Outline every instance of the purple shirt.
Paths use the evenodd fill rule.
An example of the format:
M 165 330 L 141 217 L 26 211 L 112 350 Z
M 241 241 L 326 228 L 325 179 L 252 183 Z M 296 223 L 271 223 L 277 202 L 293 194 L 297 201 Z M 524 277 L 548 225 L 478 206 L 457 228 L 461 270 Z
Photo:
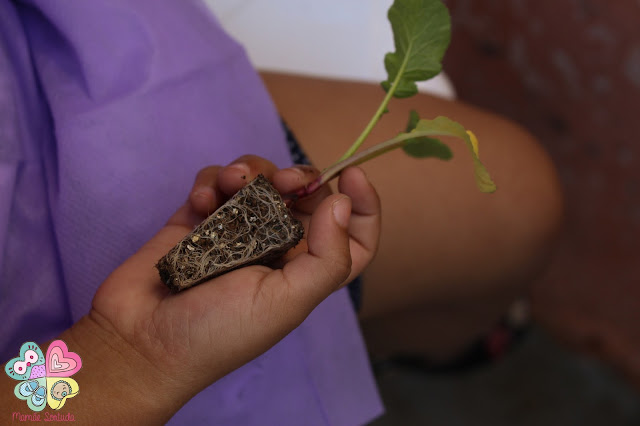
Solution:
M 226 35 L 205 7 L 196 1 L 120 0 L 0 1 L 0 309 L 3 324 L 0 333 L 0 354 L 3 360 L 16 356 L 22 342 L 51 339 L 88 312 L 94 292 L 107 275 L 150 238 L 183 201 L 199 168 L 213 164 L 225 164 L 246 153 L 260 155 L 283 167 L 291 162 L 275 108 L 241 47 Z M 215 383 L 190 401 L 171 421 L 176 424 L 257 425 L 363 425 L 382 411 L 355 315 L 344 289 L 329 297 L 293 332 L 267 353 Z

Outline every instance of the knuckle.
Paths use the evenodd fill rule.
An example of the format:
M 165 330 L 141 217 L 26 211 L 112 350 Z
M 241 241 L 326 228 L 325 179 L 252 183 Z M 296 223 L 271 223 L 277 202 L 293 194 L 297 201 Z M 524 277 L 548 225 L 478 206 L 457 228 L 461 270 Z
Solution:
M 253 169 L 258 169 L 260 170 L 266 168 L 275 168 L 275 165 L 268 160 L 262 157 L 256 155 L 250 154 L 245 154 L 234 161 L 232 164 L 237 163 L 245 163 L 249 165 Z
M 348 253 L 333 257 L 326 265 L 326 271 L 331 280 L 338 285 L 342 284 L 346 280 L 350 274 L 352 266 L 352 260 L 350 255 Z
M 229 164 L 242 163 L 248 163 L 260 160 L 262 160 L 262 158 L 258 156 L 251 154 L 246 154 L 237 158 Z
M 210 181 L 212 177 L 216 176 L 218 171 L 220 168 L 220 166 L 215 165 L 213 166 L 208 166 L 199 170 L 196 174 L 195 182 L 196 181 L 197 182 Z

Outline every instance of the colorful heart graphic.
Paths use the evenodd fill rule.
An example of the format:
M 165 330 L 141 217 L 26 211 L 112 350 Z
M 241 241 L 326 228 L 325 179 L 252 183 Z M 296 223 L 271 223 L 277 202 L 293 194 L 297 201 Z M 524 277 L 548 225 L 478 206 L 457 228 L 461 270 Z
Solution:
M 15 386 L 14 393 L 17 398 L 22 400 L 26 400 L 30 409 L 34 411 L 40 411 L 44 409 L 46 404 L 47 398 L 46 378 L 39 378 L 41 379 L 24 381 Z
M 34 342 L 26 342 L 21 347 L 19 357 L 14 358 L 7 363 L 5 367 L 5 372 L 12 378 L 18 380 L 26 380 L 32 376 L 32 371 L 34 368 L 39 370 L 45 363 L 45 358 L 39 346 Z M 45 374 L 35 374 L 33 378 L 41 377 Z
M 47 401 L 48 406 L 55 410 L 59 410 L 64 406 L 67 399 L 75 397 L 79 392 L 79 387 L 77 382 L 73 379 L 67 377 L 63 378 L 52 378 L 50 377 L 46 379 Z
M 62 340 L 57 340 L 52 342 L 47 350 L 46 359 L 47 377 L 68 377 L 80 370 L 82 363 L 78 354 L 69 351 L 67 346 Z
M 52 370 L 57 371 L 66 371 L 69 369 L 70 363 L 65 362 L 61 363 L 59 362 L 57 353 L 53 353 L 51 358 L 52 360 Z

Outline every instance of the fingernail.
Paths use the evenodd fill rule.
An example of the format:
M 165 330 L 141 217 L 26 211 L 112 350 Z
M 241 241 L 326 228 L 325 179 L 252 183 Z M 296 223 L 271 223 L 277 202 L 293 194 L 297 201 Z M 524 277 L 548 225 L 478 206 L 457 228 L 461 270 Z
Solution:
M 213 189 L 213 188 L 206 186 L 200 186 L 193 190 L 193 196 L 196 198 L 200 198 L 210 200 L 215 198 L 215 193 Z
M 341 227 L 346 228 L 348 227 L 349 220 L 351 212 L 351 200 L 346 196 L 335 201 L 332 205 L 332 210 L 334 217 L 336 221 Z
M 297 167 L 292 167 L 287 170 L 289 170 L 293 171 L 295 173 L 300 177 L 304 178 L 305 174 L 303 170 L 296 166 Z
M 250 171 L 250 169 L 248 165 L 244 163 L 234 163 L 236 164 L 231 164 L 226 167 L 229 170 L 236 170 L 241 173 L 245 176 L 249 175 Z

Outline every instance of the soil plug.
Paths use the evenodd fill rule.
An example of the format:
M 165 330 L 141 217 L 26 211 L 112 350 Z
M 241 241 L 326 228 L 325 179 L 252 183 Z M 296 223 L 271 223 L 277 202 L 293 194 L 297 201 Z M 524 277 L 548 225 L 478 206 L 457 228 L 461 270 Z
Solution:
M 199 225 L 163 257 L 156 266 L 164 283 L 174 292 L 183 290 L 240 267 L 258 264 L 267 265 L 280 257 L 297 244 L 304 235 L 303 223 L 293 217 L 278 192 L 264 176 L 260 175 L 243 188 Z

